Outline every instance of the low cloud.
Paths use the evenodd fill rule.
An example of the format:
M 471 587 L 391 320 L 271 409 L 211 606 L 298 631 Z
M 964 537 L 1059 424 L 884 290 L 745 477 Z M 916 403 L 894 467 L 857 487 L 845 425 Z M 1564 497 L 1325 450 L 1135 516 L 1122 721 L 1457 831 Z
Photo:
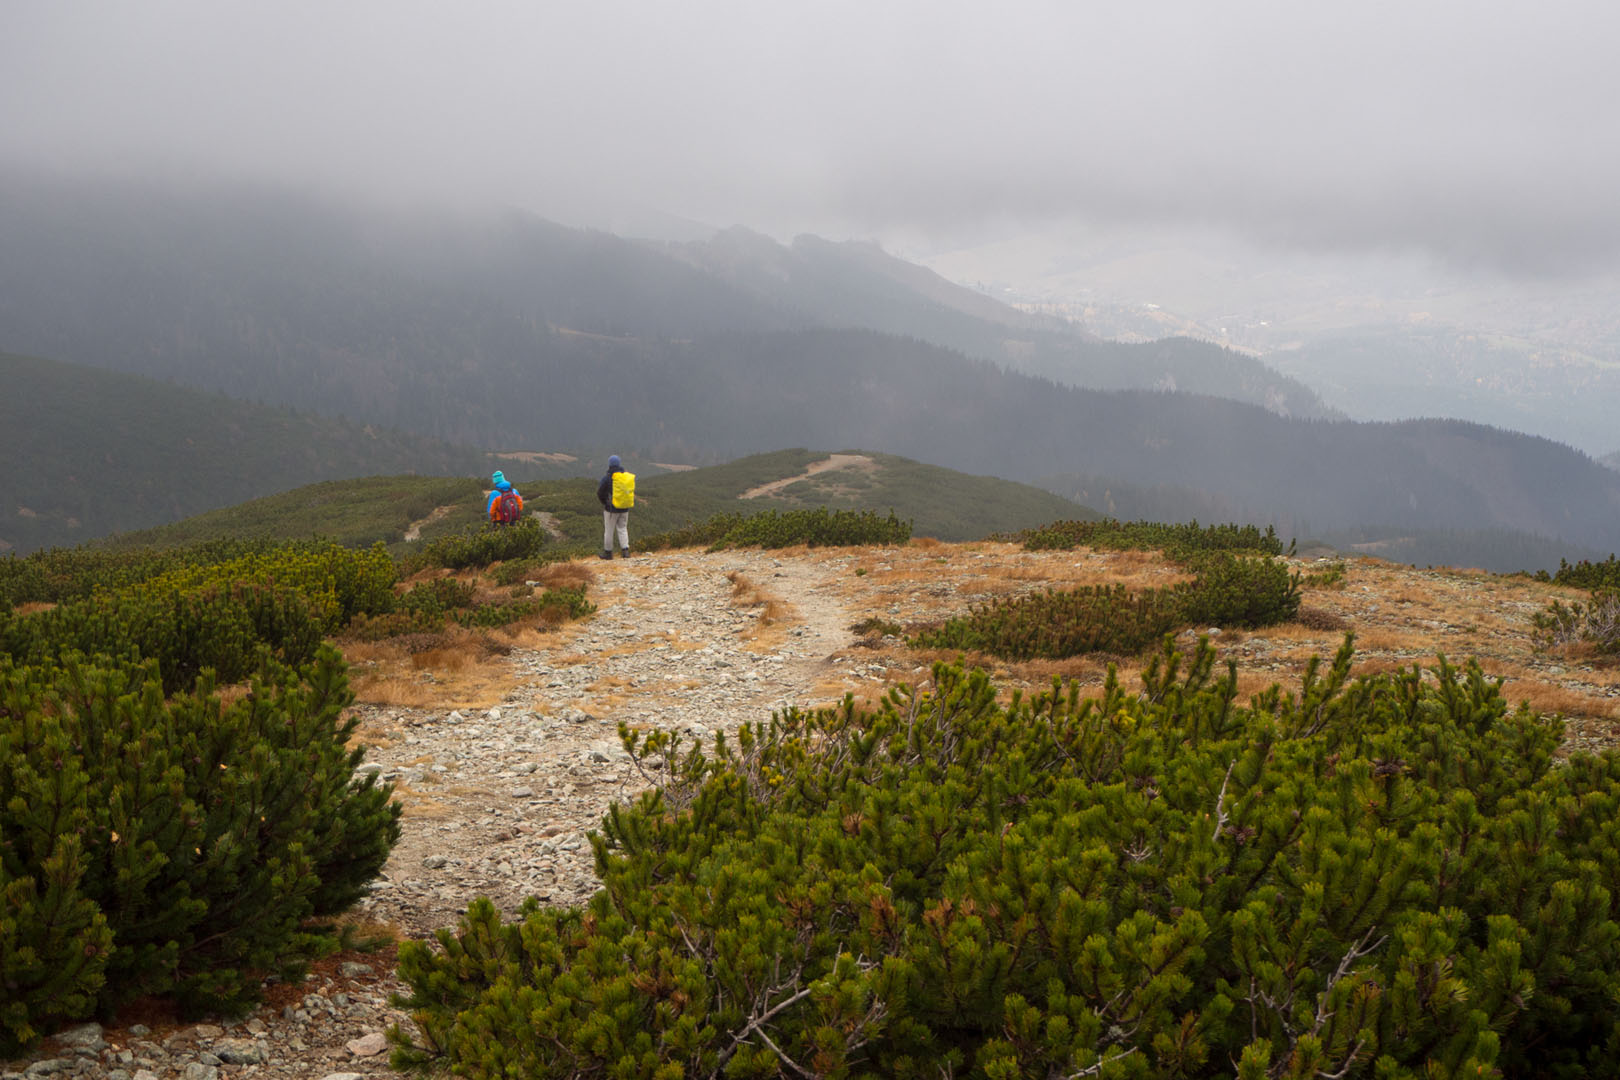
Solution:
M 1555 277 L 1620 263 L 1620 142 L 1612 116 L 1620 75 L 1609 54 L 1620 35 L 1620 13 L 1610 4 L 1171 2 L 1125 5 L 926 3 L 602 2 L 588 5 L 347 3 L 77 5 L 19 0 L 0 13 L 0 159 L 71 169 L 223 174 L 391 197 L 605 212 L 629 204 L 785 234 L 961 236 L 1059 223 L 1222 228 L 1264 243 L 1317 251 L 1411 250 L 1461 266 Z

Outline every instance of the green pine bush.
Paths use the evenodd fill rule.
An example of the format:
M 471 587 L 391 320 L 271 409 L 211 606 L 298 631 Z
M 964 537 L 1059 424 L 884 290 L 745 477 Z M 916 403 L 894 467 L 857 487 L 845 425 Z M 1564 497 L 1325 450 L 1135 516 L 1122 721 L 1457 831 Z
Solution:
M 812 509 L 780 511 L 769 510 L 746 517 L 736 523 L 717 541 L 711 544 L 711 550 L 736 547 L 782 548 L 801 544 L 811 546 L 902 545 L 910 540 L 911 523 L 900 521 L 891 510 L 885 518 L 872 511 L 830 510 L 823 506 Z
M 401 571 L 406 574 L 430 567 L 452 569 L 483 568 L 499 562 L 534 558 L 545 545 L 546 535 L 537 519 L 527 518 L 517 524 L 506 526 L 486 525 L 427 543 L 401 560 Z
M 96 585 L 80 597 L 26 616 L 0 610 L 0 651 L 21 663 L 44 664 L 70 651 L 123 658 L 133 655 L 157 661 L 166 692 L 189 687 L 206 668 L 227 683 L 241 680 L 257 669 L 260 648 L 269 647 L 285 665 L 309 664 L 323 638 L 359 614 L 389 612 L 394 606 L 395 567 L 381 544 L 360 552 L 322 541 L 258 547 L 223 561 L 168 565 L 159 573 L 118 589 Z
M 23 556 L 9 555 L 0 558 L 0 610 L 28 602 L 60 603 L 88 597 L 98 590 L 116 590 L 130 587 L 180 568 L 218 565 L 284 546 L 271 541 L 217 540 L 175 548 L 133 548 L 125 550 L 110 550 L 91 546 L 47 549 Z M 324 546 L 324 542 L 316 541 L 292 546 Z
M 920 632 L 910 640 L 917 647 L 981 652 L 1006 659 L 1063 658 L 1094 652 L 1126 655 L 1141 652 L 1175 629 L 1191 625 L 1254 628 L 1284 622 L 1296 616 L 1300 605 L 1299 576 L 1271 557 L 1248 558 L 1217 550 L 1193 554 L 1188 561 L 1200 574 L 1194 582 L 1132 592 L 1121 585 L 1055 590 L 977 605 L 966 614 Z
M 1561 558 L 1559 570 L 1549 577 L 1544 571 L 1536 575 L 1543 580 L 1550 580 L 1555 584 L 1594 590 L 1602 588 L 1620 588 L 1620 561 L 1612 554 L 1602 562 L 1582 560 L 1572 565 Z
M 1166 647 L 1133 695 L 1111 678 L 1100 699 L 1081 700 L 1073 685 L 1001 704 L 984 674 L 938 665 L 930 690 L 896 690 L 878 709 L 789 710 L 704 750 L 664 734 L 622 734 L 655 786 L 632 806 L 612 809 L 593 841 L 602 888 L 584 907 L 545 909 L 532 901 L 510 925 L 479 899 L 456 930 L 400 950 L 419 1045 L 395 1031 L 395 1064 L 442 1068 L 469 1078 L 763 1076 L 894 1077 L 1462 1077 L 1615 1075 L 1620 1035 L 1620 757 L 1579 755 L 1555 765 L 1561 724 L 1508 705 L 1474 663 L 1350 678 L 1350 641 L 1326 670 L 1312 663 L 1299 690 L 1237 703 L 1235 666 L 1217 677 L 1207 642 L 1189 662 Z
M 1262 532 L 1257 526 L 1232 524 L 1200 526 L 1195 520 L 1181 525 L 1144 521 L 1124 523 L 1113 518 L 1094 521 L 1060 521 L 1011 535 L 1010 539 L 1024 544 L 1026 550 L 1070 550 L 1079 546 L 1125 550 L 1164 550 L 1174 558 L 1182 559 L 1198 552 L 1237 551 L 1274 555 L 1284 555 L 1283 545 L 1270 525 Z
M 330 946 L 307 922 L 352 906 L 383 864 L 398 835 L 400 807 L 372 777 L 354 778 L 363 751 L 345 748 L 356 722 L 341 715 L 352 700 L 341 656 L 324 645 L 301 671 L 276 662 L 264 650 L 249 694 L 226 706 L 206 674 L 190 691 L 166 696 L 156 659 L 131 664 L 66 656 L 60 665 L 24 665 L 0 656 L 0 971 L 0 1043 L 13 1050 L 58 1022 L 109 1012 L 135 996 L 172 996 L 185 1011 L 238 1009 L 254 998 L 263 975 Z
M 707 520 L 648 537 L 637 545 L 647 551 L 689 547 L 705 547 L 712 551 L 739 547 L 782 548 L 799 545 L 819 546 L 903 545 L 911 538 L 911 523 L 898 519 L 892 511 L 883 517 L 873 511 L 835 510 L 818 508 L 781 511 L 772 509 L 748 515 L 738 513 L 714 515 Z
M 1532 616 L 1532 636 L 1539 649 L 1553 648 L 1578 643 L 1587 644 L 1600 655 L 1620 655 L 1620 587 L 1600 586 L 1593 591 L 1587 603 L 1573 602 L 1567 605 L 1555 598 L 1545 610 Z

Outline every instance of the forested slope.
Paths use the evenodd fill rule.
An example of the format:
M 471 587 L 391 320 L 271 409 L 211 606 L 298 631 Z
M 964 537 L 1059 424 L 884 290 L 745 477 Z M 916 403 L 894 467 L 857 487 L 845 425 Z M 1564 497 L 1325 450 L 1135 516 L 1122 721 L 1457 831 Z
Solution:
M 288 409 L 252 405 L 143 378 L 0 353 L 0 496 L 0 552 L 74 543 L 115 531 L 144 528 L 313 481 L 406 471 L 468 475 L 484 472 L 487 455 L 387 429 L 348 423 Z

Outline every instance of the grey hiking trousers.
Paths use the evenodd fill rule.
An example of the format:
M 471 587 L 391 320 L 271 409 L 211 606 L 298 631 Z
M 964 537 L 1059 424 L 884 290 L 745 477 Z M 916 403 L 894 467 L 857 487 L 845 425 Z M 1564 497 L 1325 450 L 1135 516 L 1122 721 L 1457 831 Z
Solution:
M 613 551 L 615 535 L 616 534 L 620 551 L 629 551 L 628 532 L 628 511 L 617 511 L 605 509 L 603 513 L 604 527 L 603 551 L 608 552 Z

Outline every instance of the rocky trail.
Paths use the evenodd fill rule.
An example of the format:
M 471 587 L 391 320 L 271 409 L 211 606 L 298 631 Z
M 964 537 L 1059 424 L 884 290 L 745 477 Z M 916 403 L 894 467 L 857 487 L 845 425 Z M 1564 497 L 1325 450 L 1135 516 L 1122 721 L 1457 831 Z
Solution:
M 633 797 L 645 784 L 620 745 L 619 722 L 685 731 L 696 738 L 764 717 L 783 704 L 804 702 L 828 669 L 829 656 L 850 645 L 852 617 L 841 600 L 816 577 L 816 564 L 747 551 L 721 556 L 676 552 L 599 562 L 591 594 L 599 613 L 558 630 L 549 649 L 512 652 L 508 700 L 488 709 L 408 709 L 360 705 L 361 737 L 369 745 L 364 769 L 395 783 L 406 809 L 401 840 L 358 916 L 407 938 L 427 938 L 439 927 L 453 926 L 472 898 L 485 894 L 508 915 L 529 895 L 557 904 L 581 902 L 594 890 L 592 853 L 585 834 L 598 826 L 610 801 Z M 407 989 L 392 976 L 392 950 L 373 958 L 362 953 L 319 964 L 302 988 L 272 987 L 267 1005 L 237 1024 L 80 1026 L 51 1041 L 27 1068 L 3 1076 L 103 1076 L 111 1080 L 272 1080 L 343 1080 L 391 1074 L 383 1033 L 406 1015 L 388 1004 L 389 995 Z
M 578 904 L 595 890 L 589 840 L 610 802 L 633 798 L 646 784 L 619 742 L 618 724 L 678 730 L 704 740 L 787 705 L 829 704 L 847 691 L 874 697 L 888 684 L 924 682 L 934 655 L 910 651 L 899 638 L 854 629 L 872 616 L 903 626 L 937 619 L 992 597 L 1058 586 L 1127 579 L 1133 586 L 1173 581 L 1179 571 L 1144 553 L 1026 552 L 1000 544 L 939 545 L 924 542 L 897 549 L 827 549 L 787 552 L 669 552 L 590 563 L 597 613 L 545 635 L 539 648 L 513 650 L 502 660 L 507 691 L 498 705 L 411 707 L 357 704 L 367 769 L 394 783 L 405 810 L 401 841 L 355 918 L 409 940 L 454 924 L 471 899 L 484 894 L 509 916 L 529 895 L 551 904 Z M 1275 680 L 1291 686 L 1310 654 L 1331 654 L 1346 628 L 1356 629 L 1370 667 L 1476 654 L 1520 688 L 1572 714 L 1570 741 L 1583 746 L 1613 745 L 1620 727 L 1620 677 L 1611 669 L 1534 655 L 1527 644 L 1529 617 L 1544 604 L 1548 587 L 1453 571 L 1420 571 L 1357 559 L 1332 588 L 1308 590 L 1301 624 L 1214 637 L 1223 655 L 1240 660 L 1249 690 Z M 347 1080 L 388 1075 L 385 1029 L 408 1020 L 388 999 L 406 988 L 393 976 L 393 948 L 374 953 L 353 951 L 321 961 L 302 985 L 269 985 L 265 1004 L 241 1021 L 182 1026 L 159 1014 L 109 1028 L 85 1024 L 50 1040 L 28 1060 L 0 1069 L 0 1079 L 55 1075 L 131 1080 Z M 1053 674 L 1099 684 L 1108 658 L 1085 658 L 1057 663 L 991 666 L 1002 687 L 1048 685 Z

